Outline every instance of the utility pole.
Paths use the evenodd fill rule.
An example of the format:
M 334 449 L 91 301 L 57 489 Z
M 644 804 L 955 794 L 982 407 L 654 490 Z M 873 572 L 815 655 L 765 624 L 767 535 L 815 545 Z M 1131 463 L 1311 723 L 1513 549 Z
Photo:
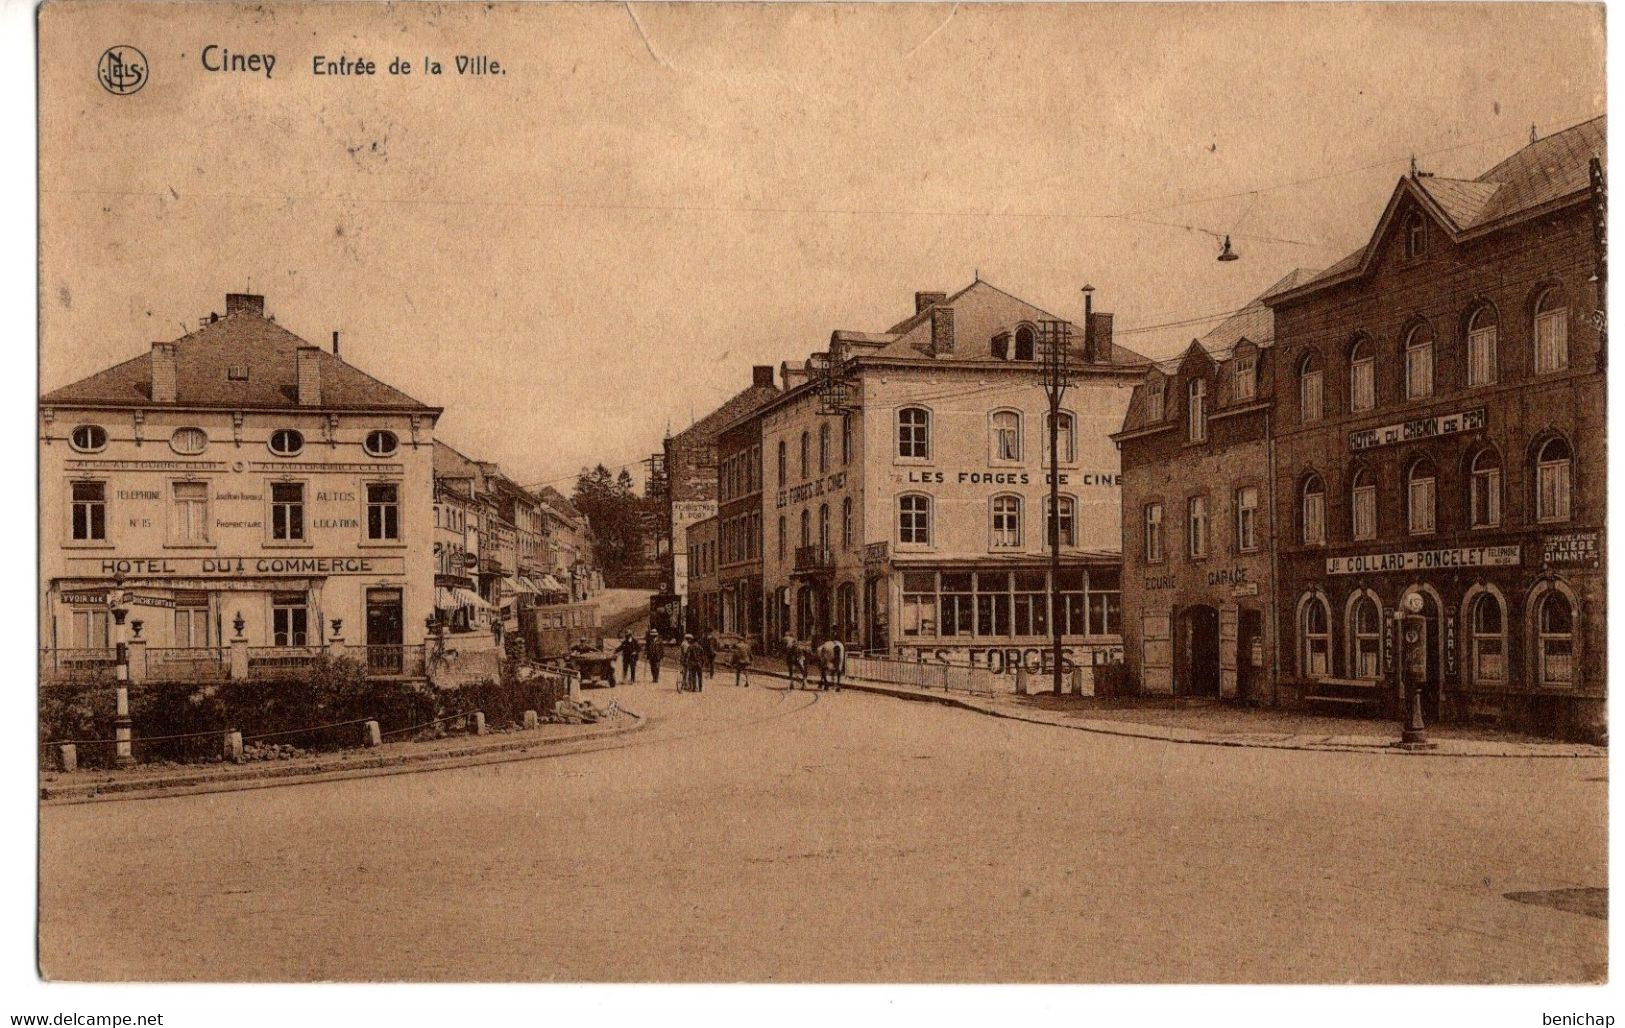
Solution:
M 1045 520 L 1050 551 L 1050 624 L 1052 635 L 1052 691 L 1057 696 L 1063 693 L 1063 631 L 1059 584 L 1061 539 L 1059 529 L 1059 420 L 1062 400 L 1078 369 L 1071 352 L 1071 325 L 1063 319 L 1047 319 L 1039 322 L 1040 371 L 1049 411 L 1049 508 Z M 1090 290 L 1085 289 L 1086 322 L 1090 303 Z

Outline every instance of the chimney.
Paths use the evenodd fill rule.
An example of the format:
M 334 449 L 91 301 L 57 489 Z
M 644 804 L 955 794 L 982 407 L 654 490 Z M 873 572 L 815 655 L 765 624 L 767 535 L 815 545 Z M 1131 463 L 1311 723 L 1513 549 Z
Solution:
M 775 373 L 772 366 L 752 366 L 753 387 L 774 387 L 775 381 Z
M 933 306 L 931 310 L 931 352 L 933 356 L 953 353 L 955 348 L 954 327 L 954 312 L 952 307 Z
M 337 329 L 332 332 L 332 351 L 335 356 L 338 356 L 340 351 L 339 346 L 339 337 L 340 333 Z
M 1111 363 L 1113 359 L 1113 313 L 1092 312 L 1087 315 L 1087 323 L 1085 327 L 1086 350 L 1093 354 L 1092 361 L 1100 363 Z
M 160 403 L 173 403 L 177 401 L 177 383 L 178 373 L 176 353 L 176 345 L 172 342 L 153 342 L 151 354 L 151 367 L 152 377 L 151 400 Z
M 944 292 L 915 292 L 915 299 L 916 315 L 932 306 L 946 301 L 948 295 Z
M 297 403 L 301 406 L 318 406 L 322 404 L 320 365 L 321 351 L 319 347 L 309 345 L 299 346 L 296 353 L 297 367 L 296 387 L 297 391 Z
M 264 317 L 264 296 L 259 294 L 239 293 L 227 293 L 226 298 L 226 317 L 241 313 L 251 314 L 260 317 Z

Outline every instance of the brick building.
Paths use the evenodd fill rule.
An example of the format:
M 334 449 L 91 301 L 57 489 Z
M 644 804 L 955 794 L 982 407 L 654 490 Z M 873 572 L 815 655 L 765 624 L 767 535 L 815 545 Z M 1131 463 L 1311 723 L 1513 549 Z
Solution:
M 1316 693 L 1327 680 L 1387 683 L 1393 670 L 1392 613 L 1412 594 L 1419 595 L 1427 625 L 1427 715 L 1448 720 L 1483 719 L 1554 734 L 1595 736 L 1605 726 L 1605 391 L 1602 340 L 1593 316 L 1600 304 L 1589 165 L 1605 158 L 1605 122 L 1601 117 L 1532 143 L 1474 180 L 1455 180 L 1414 172 L 1399 181 L 1367 245 L 1316 277 L 1267 296 L 1275 315 L 1277 520 L 1282 699 Z
M 763 475 L 760 417 L 754 411 L 724 428 L 719 434 L 717 445 L 719 480 L 718 549 L 718 586 L 720 593 L 719 629 L 726 633 L 745 636 L 759 646 L 764 642 L 764 601 L 762 585 L 763 510 L 762 505 Z
M 1255 300 L 1188 348 L 1178 360 L 1150 368 L 1134 394 L 1116 440 L 1122 460 L 1123 591 L 1125 662 L 1131 676 L 1150 694 L 1209 695 L 1264 703 L 1274 699 L 1273 550 L 1271 418 L 1278 374 L 1274 358 L 1274 318 L 1262 300 Z M 1278 292 L 1308 279 L 1308 272 L 1295 271 L 1267 291 Z

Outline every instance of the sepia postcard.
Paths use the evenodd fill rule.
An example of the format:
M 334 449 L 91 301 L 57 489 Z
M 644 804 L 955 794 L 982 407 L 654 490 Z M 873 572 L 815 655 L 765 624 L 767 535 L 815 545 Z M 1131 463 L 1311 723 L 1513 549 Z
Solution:
M 1609 976 L 1605 10 L 1592 4 L 55 3 L 38 7 L 37 754 L 37 974 L 44 982 L 339 982 L 1601 985 Z M 1595 988 L 1559 1009 L 1521 993 L 1519 1023 L 1591 1024 Z

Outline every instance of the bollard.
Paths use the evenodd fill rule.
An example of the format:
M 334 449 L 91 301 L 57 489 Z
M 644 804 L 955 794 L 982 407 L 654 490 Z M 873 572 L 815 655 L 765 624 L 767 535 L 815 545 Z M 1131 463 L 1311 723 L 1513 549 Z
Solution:
M 478 736 L 486 735 L 486 726 L 485 715 L 481 711 L 476 711 L 471 715 L 472 719 L 471 734 Z
M 1016 671 L 1015 686 L 1016 695 L 1027 695 L 1028 691 L 1027 680 L 1027 669 L 1023 666 L 1018 666 Z
M 523 712 L 523 727 L 527 730 L 532 730 L 538 728 L 539 720 L 537 712 L 533 710 L 527 710 Z
M 375 720 L 366 720 L 363 725 L 363 744 L 368 748 L 381 746 L 381 736 L 379 723 Z
M 227 730 L 223 735 L 223 760 L 236 763 L 243 763 L 244 751 L 242 736 L 240 730 Z
M 1076 696 L 1081 696 L 1083 692 L 1082 678 L 1083 670 L 1081 666 L 1075 666 L 1072 671 L 1070 677 L 1070 694 Z
M 59 745 L 59 759 L 60 769 L 64 772 L 73 772 L 77 770 L 77 750 L 75 744 L 70 743 Z

